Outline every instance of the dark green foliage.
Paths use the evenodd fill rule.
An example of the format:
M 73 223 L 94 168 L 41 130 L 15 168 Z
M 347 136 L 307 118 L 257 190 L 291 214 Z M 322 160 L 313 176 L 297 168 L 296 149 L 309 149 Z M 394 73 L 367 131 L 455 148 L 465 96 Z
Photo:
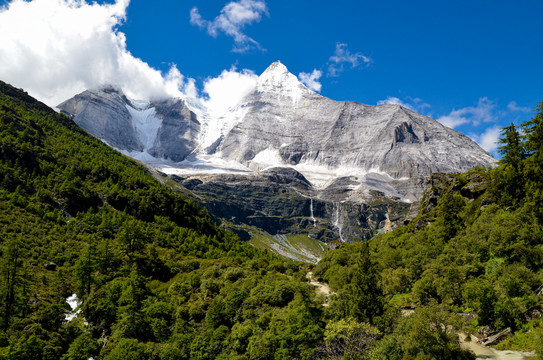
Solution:
M 434 306 L 419 309 L 412 315 L 402 318 L 400 322 L 393 333 L 385 337 L 377 346 L 373 353 L 374 358 L 381 359 L 466 359 L 475 359 L 475 355 L 469 351 L 460 348 L 458 335 L 459 327 L 459 319 L 449 312 Z
M 455 312 L 476 312 L 472 332 L 484 324 L 498 330 L 509 327 L 514 331 L 521 330 L 532 312 L 543 310 L 543 297 L 535 293 L 543 283 L 543 102 L 538 105 L 535 117 L 522 125 L 525 136 L 521 137 L 513 124 L 502 131 L 501 150 L 503 157 L 498 166 L 488 170 L 477 168 L 460 175 L 434 174 L 422 201 L 420 213 L 407 226 L 370 240 L 371 258 L 377 260 L 383 292 L 390 303 L 423 308 L 437 304 L 450 307 Z M 356 271 L 355 259 L 366 251 L 363 244 L 354 244 L 328 253 L 314 269 L 314 275 L 327 282 L 339 295 L 330 304 L 330 313 L 337 319 L 353 313 L 336 311 L 355 298 L 352 286 Z M 426 333 L 421 330 L 422 338 L 412 341 L 406 335 L 421 322 L 415 317 L 412 324 L 403 319 L 394 331 L 395 336 L 385 336 L 377 346 L 384 358 L 413 358 L 417 357 L 455 358 L 432 350 L 433 346 L 443 349 L 454 343 L 453 338 L 438 331 Z M 404 348 L 409 341 L 423 348 L 426 340 L 433 342 L 423 354 L 404 349 L 402 353 L 391 355 L 394 348 Z M 392 320 L 387 328 L 395 328 Z
M 377 329 L 366 323 L 361 323 L 349 317 L 336 321 L 331 321 L 326 325 L 325 338 L 323 343 L 317 351 L 313 354 L 312 359 L 339 359 L 360 360 L 372 358 L 370 352 L 382 334 Z
M 543 151 L 543 100 L 536 107 L 535 112 L 536 112 L 535 116 L 531 119 L 523 123 L 522 127 L 524 134 L 525 141 L 524 146 L 528 153 L 532 155 Z
M 499 148 L 499 153 L 503 156 L 499 163 L 506 165 L 515 170 L 519 173 L 522 162 L 526 157 L 526 152 L 523 145 L 521 137 L 514 124 L 510 124 L 512 125 L 507 126 L 502 129 L 501 136 L 499 143 L 502 144 Z
M 256 250 L 215 224 L 208 214 L 194 203 L 160 184 L 139 165 L 86 134 L 66 116 L 58 114 L 20 91 L 0 82 L 0 273 L 0 359 L 86 359 L 90 357 L 109 359 L 186 359 L 244 358 L 248 354 L 256 358 L 305 358 L 322 338 L 325 324 L 313 288 L 305 283 L 303 274 L 298 273 L 298 265 Z M 74 292 L 78 295 L 86 325 L 80 317 L 67 323 L 65 316 L 70 310 L 65 299 Z
M 151 359 L 151 355 L 145 345 L 141 343 L 134 339 L 121 339 L 112 349 L 104 358 L 104 360 L 116 360 L 135 359 L 139 359 L 143 360 L 147 359 Z
M 455 236 L 460 231 L 463 226 L 463 220 L 460 215 L 465 205 L 465 201 L 463 197 L 448 191 L 439 202 L 439 209 L 438 218 L 442 226 L 442 236 L 444 241 L 447 241 Z
M 482 324 L 492 324 L 495 316 L 494 313 L 495 306 L 498 299 L 496 291 L 490 282 L 482 278 L 474 278 L 465 283 L 464 286 L 463 295 L 467 306 L 476 310 L 478 314 L 479 319 Z
M 492 172 L 493 182 L 494 197 L 497 198 L 499 203 L 508 206 L 517 206 L 525 196 L 524 189 L 525 180 L 524 175 L 524 161 L 527 155 L 521 136 L 513 124 L 502 129 L 502 136 L 500 143 L 499 153 L 503 156 L 499 163 L 502 164 L 502 168 Z
M 352 275 L 350 279 L 338 293 L 337 300 L 333 299 L 329 309 L 329 313 L 332 318 L 337 319 L 351 317 L 358 321 L 374 324 L 376 317 L 380 316 L 384 310 L 384 298 L 380 284 L 380 277 L 377 269 L 371 260 L 369 248 L 368 244 L 365 242 L 361 244 L 362 249 L 354 261 Z
M 71 344 L 66 355 L 61 360 L 86 360 L 97 355 L 99 350 L 98 344 L 96 340 L 92 338 L 87 334 L 80 334 Z

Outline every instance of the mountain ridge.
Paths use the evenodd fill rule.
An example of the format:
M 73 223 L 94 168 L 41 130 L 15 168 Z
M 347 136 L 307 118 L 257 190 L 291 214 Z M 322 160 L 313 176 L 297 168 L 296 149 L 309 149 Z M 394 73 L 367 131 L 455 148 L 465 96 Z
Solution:
M 326 202 L 329 213 L 323 215 L 323 226 L 336 232 L 336 237 L 341 238 L 342 227 L 335 213 L 341 204 L 372 204 L 383 195 L 393 202 L 418 203 L 431 174 L 437 172 L 453 173 L 466 171 L 476 166 L 492 167 L 496 160 L 466 136 L 428 117 L 396 104 L 369 105 L 348 101 L 336 101 L 320 95 L 304 86 L 280 61 L 270 65 L 258 78 L 254 90 L 221 114 L 211 114 L 180 99 L 151 100 L 139 109 L 119 90 L 88 90 L 59 105 L 61 110 L 71 114 L 77 124 L 125 154 L 147 163 L 162 173 L 193 185 L 192 179 L 215 184 L 213 192 L 227 188 L 234 198 L 242 182 L 259 188 L 262 180 L 261 172 L 268 169 L 281 168 L 296 171 L 311 183 L 310 189 L 302 189 L 303 196 Z M 308 208 L 298 196 L 296 186 L 283 190 L 300 201 L 295 218 L 309 218 Z M 273 197 L 264 202 L 264 213 L 257 207 L 247 210 L 256 217 L 274 213 Z M 349 221 L 353 229 L 350 240 L 365 236 L 355 228 L 366 220 Z M 372 231 L 385 227 L 384 216 L 389 209 L 380 215 Z M 246 182 L 225 175 L 247 176 Z M 278 233 L 285 232 L 285 228 L 277 228 Z M 357 212 L 354 218 L 365 217 Z
M 206 126 L 205 119 L 200 119 L 187 103 L 180 99 L 176 100 L 182 109 L 175 120 L 179 123 L 189 120 L 186 128 L 161 130 L 161 134 L 177 134 L 169 139 L 161 138 L 163 144 L 169 143 L 170 148 L 149 152 L 154 158 L 177 161 L 201 159 L 210 154 L 212 160 L 217 158 L 237 162 L 248 170 L 260 169 L 259 160 L 278 160 L 267 165 L 276 167 L 303 164 L 327 167 L 341 177 L 341 165 L 367 172 L 386 172 L 394 179 L 420 175 L 428 176 L 433 172 L 459 172 L 468 170 L 474 166 L 492 164 L 494 159 L 466 136 L 442 125 L 436 121 L 396 104 L 386 104 L 374 106 L 350 101 L 336 101 L 322 96 L 308 89 L 280 62 L 276 61 L 260 75 L 255 90 L 229 109 L 221 118 L 233 117 L 232 124 L 228 125 L 206 144 L 202 144 L 201 129 Z M 103 112 L 101 122 L 106 118 L 117 120 L 115 124 L 126 130 L 127 143 L 120 142 L 116 135 L 120 131 L 105 132 L 107 123 L 101 125 L 105 130 L 97 130 L 92 116 L 73 104 L 92 104 L 93 96 L 102 96 L 107 92 L 99 90 L 89 90 L 57 106 L 62 110 L 72 114 L 79 125 L 118 149 L 128 151 L 144 151 L 142 145 L 130 140 L 137 137 L 131 132 L 137 127 L 128 123 L 136 117 L 119 108 L 117 116 Z M 117 90 L 116 95 L 125 101 L 125 105 L 131 106 L 129 99 Z M 184 151 L 179 151 L 180 143 L 176 148 L 171 143 L 177 139 L 184 145 Z M 435 157 L 435 148 L 440 156 L 447 152 L 447 162 Z M 414 153 L 412 144 L 419 144 L 425 150 Z M 156 106 L 157 102 L 151 102 L 146 110 Z M 466 148 L 470 151 L 458 153 L 458 148 Z M 440 142 L 447 143 L 446 149 L 438 146 Z M 159 114 L 154 118 L 163 119 L 165 114 Z M 285 102 L 283 98 L 290 98 L 293 102 Z M 339 154 L 334 152 L 331 148 L 338 148 Z M 346 151 L 352 153 L 345 156 Z

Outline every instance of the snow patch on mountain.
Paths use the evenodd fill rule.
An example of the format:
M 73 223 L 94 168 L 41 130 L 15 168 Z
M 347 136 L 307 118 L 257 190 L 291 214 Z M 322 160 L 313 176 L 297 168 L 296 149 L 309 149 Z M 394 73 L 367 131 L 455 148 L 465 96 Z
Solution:
M 200 118 L 201 120 L 201 125 L 200 132 L 198 136 L 199 149 L 196 151 L 207 154 L 215 152 L 216 146 L 229 131 L 237 125 L 242 122 L 249 109 L 245 106 L 237 105 L 222 114 L 216 114 L 202 113 Z
M 156 142 L 158 132 L 162 124 L 162 119 L 157 117 L 155 107 L 141 110 L 136 109 L 129 105 L 125 105 L 132 118 L 132 123 L 135 131 L 142 145 L 144 150 L 148 150 L 152 148 Z
M 402 181 L 408 178 L 399 179 L 395 179 L 387 173 L 375 168 L 367 170 L 359 168 L 348 166 L 331 167 L 309 162 L 296 164 L 295 166 L 287 165 L 304 175 L 309 182 L 317 189 L 324 189 L 331 185 L 337 178 L 351 178 L 358 182 L 365 182 L 366 179 L 371 178 L 378 178 L 383 182 L 389 182 L 395 180 Z
M 164 161 L 158 162 L 153 166 L 165 174 L 174 175 L 195 175 L 218 174 L 241 174 L 248 175 L 253 173 L 253 171 L 235 161 L 222 159 L 214 155 L 199 154 L 194 156 L 190 160 L 186 160 L 176 163 Z
M 121 149 L 115 148 L 118 151 L 125 155 L 130 157 L 134 159 L 148 164 L 154 167 L 155 164 L 160 164 L 167 160 L 163 159 L 158 159 L 150 154 L 146 151 L 129 151 Z
M 268 148 L 258 153 L 252 160 L 251 159 L 252 164 L 257 164 L 261 166 L 273 166 L 271 167 L 283 166 L 282 160 L 278 150 L 272 148 Z
M 304 93 L 314 93 L 306 87 L 292 74 L 288 70 L 280 61 L 276 61 L 267 68 L 260 76 L 257 83 L 257 91 L 262 92 L 267 92 L 276 93 L 278 97 L 287 97 L 291 98 L 293 104 L 295 105 L 299 103 Z

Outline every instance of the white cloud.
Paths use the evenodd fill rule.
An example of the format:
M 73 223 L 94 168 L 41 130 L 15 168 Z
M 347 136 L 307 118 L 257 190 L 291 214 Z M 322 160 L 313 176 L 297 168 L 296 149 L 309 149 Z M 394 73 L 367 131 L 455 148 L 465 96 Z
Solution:
M 486 151 L 495 155 L 498 148 L 498 142 L 500 138 L 501 132 L 501 127 L 497 125 L 487 128 L 481 135 L 471 134 L 470 133 L 470 137 L 480 145 Z
M 236 71 L 235 66 L 228 70 L 224 70 L 217 78 L 210 78 L 205 81 L 203 92 L 207 95 L 203 103 L 211 114 L 217 116 L 221 114 L 229 108 L 237 104 L 244 97 L 254 90 L 256 87 L 258 76 L 253 72 L 249 70 Z
M 509 111 L 514 112 L 527 112 L 527 113 L 532 111 L 533 110 L 528 107 L 527 107 L 517 106 L 519 105 L 515 102 L 517 101 L 512 101 L 507 106 Z
M 460 109 L 451 111 L 448 115 L 442 116 L 437 119 L 442 124 L 451 128 L 470 123 L 476 126 L 483 122 L 492 122 L 496 121 L 493 111 L 495 104 L 486 97 L 483 97 L 479 99 L 477 106 L 467 107 Z
M 299 80 L 303 83 L 310 89 L 316 92 L 320 92 L 322 87 L 322 85 L 319 81 L 322 75 L 322 71 L 315 69 L 311 72 L 313 73 L 309 73 L 301 72 L 298 76 Z
M 412 102 L 413 106 L 420 110 L 417 111 L 421 111 L 427 108 L 431 108 L 431 105 L 427 103 L 426 103 L 421 99 L 417 97 L 418 98 L 407 97 L 408 100 Z
M 388 96 L 385 100 L 379 100 L 377 103 L 377 105 L 388 104 L 397 104 L 415 111 L 415 110 L 411 105 L 404 102 L 398 98 L 396 97 L 392 97 Z
M 242 31 L 245 26 L 260 21 L 263 15 L 269 16 L 268 10 L 265 1 L 257 0 L 241 0 L 229 2 L 222 10 L 220 14 L 212 21 L 203 19 L 199 12 L 197 7 L 193 7 L 190 12 L 190 23 L 203 29 L 207 29 L 208 34 L 214 37 L 218 36 L 220 31 L 233 38 L 235 42 L 233 52 L 245 52 L 254 48 L 261 49 L 260 44 Z
M 336 43 L 336 47 L 334 55 L 329 58 L 328 72 L 328 76 L 337 77 L 344 69 L 344 64 L 350 64 L 351 68 L 355 68 L 363 64 L 369 65 L 372 61 L 370 58 L 364 55 L 359 52 L 353 54 L 347 49 L 348 45 L 343 43 Z
M 422 99 L 418 98 L 406 97 L 405 100 L 402 100 L 397 97 L 390 96 L 385 99 L 377 101 L 377 105 L 388 104 L 397 104 L 416 112 L 423 113 L 426 109 L 432 106 L 427 103 L 423 102 Z
M 453 129 L 461 125 L 463 125 L 469 123 L 470 121 L 469 119 L 459 114 L 454 110 L 448 115 L 442 116 L 437 119 L 440 123 L 452 129 Z
M 13 0 L 0 11 L 0 79 L 26 90 L 32 95 L 53 106 L 81 91 L 108 83 L 117 85 L 130 96 L 136 98 L 149 98 L 169 95 L 181 96 L 180 87 L 192 92 L 193 81 L 184 77 L 173 64 L 165 78 L 160 72 L 134 56 L 127 50 L 125 35 L 115 28 L 124 21 L 129 0 L 118 0 L 112 4 L 88 3 L 84 0 Z

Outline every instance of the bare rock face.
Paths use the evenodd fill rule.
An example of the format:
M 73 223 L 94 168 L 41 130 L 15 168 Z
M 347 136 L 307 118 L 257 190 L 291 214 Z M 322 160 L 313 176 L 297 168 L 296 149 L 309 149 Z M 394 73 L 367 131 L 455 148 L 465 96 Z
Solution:
M 113 147 L 130 153 L 135 152 L 146 153 L 156 158 L 167 159 L 177 162 L 185 159 L 197 147 L 196 140 L 200 125 L 195 115 L 181 99 L 168 99 L 149 102 L 137 102 L 126 97 L 121 90 L 113 87 L 108 86 L 94 90 L 88 90 L 58 105 L 60 110 L 72 116 L 77 124 L 93 135 L 101 139 Z
M 199 200 L 207 210 L 218 218 L 227 219 L 230 224 L 242 227 L 246 225 L 258 227 L 272 235 L 291 234 L 304 234 L 312 238 L 327 242 L 337 240 L 349 242 L 370 238 L 380 232 L 402 225 L 411 206 L 410 204 L 387 198 L 382 193 L 374 192 L 372 202 L 364 203 L 352 201 L 336 201 L 332 189 L 326 197 L 314 189 L 309 181 L 301 174 L 290 168 L 271 168 L 254 175 L 209 175 L 205 177 L 189 176 L 185 177 L 171 176 L 172 179 L 199 196 Z M 343 192 L 347 178 L 337 184 L 334 191 Z
M 429 175 L 435 172 L 464 172 L 478 165 L 487 166 L 494 162 L 493 158 L 470 139 L 430 118 L 416 113 L 399 105 L 387 105 L 370 106 L 353 102 L 335 101 L 321 96 L 304 87 L 280 62 L 271 65 L 260 77 L 256 90 L 243 101 L 248 110 L 242 120 L 224 138 L 217 149 L 222 157 L 240 162 L 252 168 L 257 168 L 262 156 L 268 159 L 274 155 L 282 162 L 289 165 L 308 164 L 335 169 L 355 169 L 384 172 L 394 178 L 410 178 Z
M 373 106 L 347 101 L 335 101 L 309 90 L 279 62 L 274 62 L 259 78 L 253 91 L 223 114 L 214 114 L 202 108 L 197 108 L 198 115 L 181 99 L 164 99 L 159 101 L 143 102 L 129 99 L 118 89 L 110 87 L 86 91 L 59 105 L 60 110 L 72 115 L 77 124 L 117 149 L 148 163 L 156 169 L 171 176 L 202 200 L 210 212 L 233 223 L 257 226 L 271 234 L 300 233 L 325 241 L 336 240 L 352 241 L 371 237 L 376 233 L 393 229 L 412 217 L 433 173 L 455 173 L 464 172 L 476 166 L 489 167 L 496 161 L 472 140 L 432 119 L 398 105 L 389 104 Z M 465 191 L 476 192 L 478 188 L 474 185 Z
M 178 99 L 170 99 L 159 102 L 153 103 L 158 118 L 162 119 L 162 123 L 158 131 L 157 140 L 150 152 L 153 157 L 168 159 L 177 162 L 184 160 L 194 150 L 197 145 L 197 137 L 200 125 L 195 114 L 188 108 L 182 100 Z
M 110 86 L 98 90 L 92 91 L 88 90 L 64 102 L 57 106 L 60 110 L 73 116 L 76 123 L 81 127 L 96 137 L 104 140 L 110 145 L 117 148 L 132 151 L 142 151 L 143 147 L 138 138 L 132 123 L 131 116 L 126 106 L 130 102 L 120 90 Z

